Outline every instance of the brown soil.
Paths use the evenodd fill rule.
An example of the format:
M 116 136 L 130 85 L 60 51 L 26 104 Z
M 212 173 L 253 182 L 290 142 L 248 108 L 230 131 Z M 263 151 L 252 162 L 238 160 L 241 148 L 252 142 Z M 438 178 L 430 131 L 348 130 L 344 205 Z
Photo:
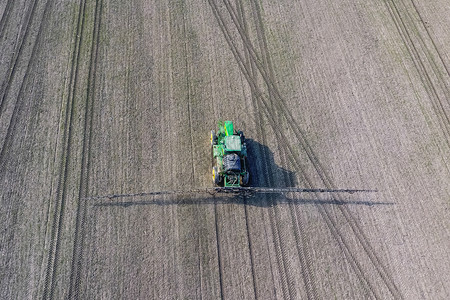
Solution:
M 0 3 L 0 253 L 0 299 L 97 299 L 366 299 L 450 299 L 450 61 L 450 6 L 447 1 L 388 0 L 248 1 L 158 1 L 66 0 L 22 1 L 7 0 Z M 245 197 L 200 194 L 151 196 L 93 200 L 90 196 L 193 188 L 211 186 L 209 134 L 219 120 L 231 119 L 249 137 L 253 186 L 377 189 L 377 193 L 260 195 Z

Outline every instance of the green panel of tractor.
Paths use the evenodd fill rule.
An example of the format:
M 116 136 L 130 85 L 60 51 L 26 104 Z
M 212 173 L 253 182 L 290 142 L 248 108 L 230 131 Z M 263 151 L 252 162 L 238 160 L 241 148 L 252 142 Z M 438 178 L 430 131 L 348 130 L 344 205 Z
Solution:
M 214 145 L 213 148 L 213 156 L 216 157 L 222 157 L 223 155 L 223 146 L 221 145 Z
M 224 122 L 225 132 L 226 136 L 230 136 L 233 135 L 234 131 L 233 124 L 231 121 L 226 121 Z
M 225 150 L 230 152 L 233 151 L 240 152 L 241 150 L 241 141 L 240 137 L 235 135 L 230 135 L 232 136 L 226 136 L 225 139 Z

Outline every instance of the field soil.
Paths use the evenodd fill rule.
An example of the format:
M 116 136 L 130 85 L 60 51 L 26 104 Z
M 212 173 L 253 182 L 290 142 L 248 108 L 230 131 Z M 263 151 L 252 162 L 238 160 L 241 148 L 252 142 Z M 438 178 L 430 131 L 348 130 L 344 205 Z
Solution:
M 450 2 L 407 0 L 311 0 L 289 1 L 247 0 L 126 1 L 114 0 L 6 0 L 0 2 L 0 299 L 450 299 Z M 363 193 L 294 193 L 245 196 L 199 193 L 152 195 L 130 195 L 141 192 L 187 190 L 212 186 L 209 136 L 219 120 L 232 120 L 248 139 L 252 186 L 377 190 Z M 131 194 L 111 199 L 96 196 Z

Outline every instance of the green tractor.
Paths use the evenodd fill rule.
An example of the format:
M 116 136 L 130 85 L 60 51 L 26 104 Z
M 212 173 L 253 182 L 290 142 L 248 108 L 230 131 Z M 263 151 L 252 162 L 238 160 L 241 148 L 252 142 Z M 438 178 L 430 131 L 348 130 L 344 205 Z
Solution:
M 247 148 L 244 135 L 242 131 L 234 131 L 233 124 L 231 121 L 225 121 L 218 124 L 219 129 L 217 135 L 213 129 L 211 133 L 212 171 L 212 178 L 213 182 L 216 186 L 235 187 L 247 186 L 249 182 L 249 173 L 247 167 Z

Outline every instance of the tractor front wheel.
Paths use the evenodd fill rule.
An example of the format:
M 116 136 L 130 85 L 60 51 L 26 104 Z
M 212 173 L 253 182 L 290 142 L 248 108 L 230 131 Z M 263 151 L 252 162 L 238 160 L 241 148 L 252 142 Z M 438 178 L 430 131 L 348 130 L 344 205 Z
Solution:
M 217 145 L 217 137 L 214 130 L 212 130 L 211 133 L 211 145 Z

